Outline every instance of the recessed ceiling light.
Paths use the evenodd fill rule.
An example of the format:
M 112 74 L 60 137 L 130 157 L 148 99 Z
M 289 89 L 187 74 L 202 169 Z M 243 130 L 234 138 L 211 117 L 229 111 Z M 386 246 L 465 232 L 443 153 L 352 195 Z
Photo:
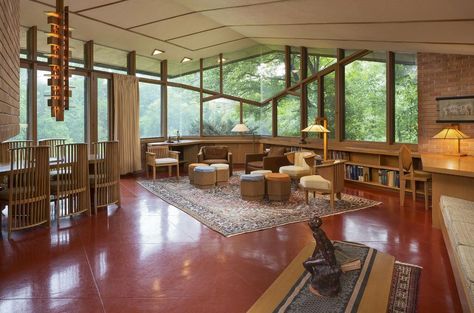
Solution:
M 192 61 L 192 59 L 187 57 L 184 57 L 181 61 L 181 63 L 183 63 L 187 62 Z
M 223 58 L 222 59 L 222 60 L 223 63 L 227 61 L 227 59 Z M 217 61 L 217 63 L 220 63 L 221 61 L 219 58 Z
M 158 55 L 164 53 L 164 51 L 158 49 L 154 49 L 152 53 L 152 56 Z

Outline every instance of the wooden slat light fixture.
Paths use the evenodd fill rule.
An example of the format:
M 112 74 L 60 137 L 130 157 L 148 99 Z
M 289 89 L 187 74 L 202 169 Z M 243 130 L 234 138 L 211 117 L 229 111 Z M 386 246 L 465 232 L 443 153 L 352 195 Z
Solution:
M 69 79 L 70 75 L 69 68 L 69 57 L 70 59 L 69 42 L 70 33 L 69 24 L 69 11 L 68 7 L 64 7 L 64 0 L 56 0 L 56 12 L 46 12 L 48 24 L 51 26 L 50 33 L 48 33 L 47 43 L 51 48 L 51 53 L 48 57 L 48 63 L 51 70 L 51 76 L 48 80 L 48 84 L 51 88 L 51 96 L 48 100 L 48 104 L 51 108 L 51 116 L 56 118 L 56 121 L 64 121 L 64 110 L 69 110 L 69 100 L 71 93 L 69 86 Z

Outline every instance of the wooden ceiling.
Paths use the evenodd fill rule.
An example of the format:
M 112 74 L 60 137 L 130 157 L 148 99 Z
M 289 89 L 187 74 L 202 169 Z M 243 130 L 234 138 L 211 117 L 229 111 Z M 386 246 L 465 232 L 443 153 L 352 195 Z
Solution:
M 65 0 L 71 11 L 70 24 L 74 28 L 73 37 L 84 41 L 91 40 L 103 45 L 129 51 L 136 50 L 139 55 L 149 56 L 155 48 L 166 51 L 159 59 L 179 60 L 184 57 L 198 58 L 241 49 L 258 44 L 287 45 L 310 47 L 410 51 L 474 54 L 474 37 L 471 32 L 474 27 L 474 0 L 396 0 L 369 0 L 357 1 L 335 0 L 107 0 Z M 43 12 L 51 9 L 56 0 L 21 0 L 21 24 L 25 26 L 37 25 L 41 30 L 48 30 Z

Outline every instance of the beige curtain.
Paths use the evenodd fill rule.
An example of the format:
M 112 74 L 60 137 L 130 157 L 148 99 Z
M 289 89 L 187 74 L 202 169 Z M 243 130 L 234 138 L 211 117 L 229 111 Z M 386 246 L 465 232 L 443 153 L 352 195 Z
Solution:
M 131 76 L 113 74 L 113 132 L 114 140 L 119 141 L 119 149 L 120 171 L 121 175 L 142 170 L 141 169 L 140 135 L 139 130 L 139 84 L 138 78 Z

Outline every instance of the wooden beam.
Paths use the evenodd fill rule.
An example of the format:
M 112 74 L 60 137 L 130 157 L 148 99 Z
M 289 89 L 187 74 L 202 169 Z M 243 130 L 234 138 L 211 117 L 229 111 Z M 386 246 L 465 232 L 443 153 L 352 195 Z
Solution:
M 199 68 L 200 74 L 200 91 L 199 89 L 200 97 L 200 116 L 199 121 L 200 128 L 199 132 L 201 137 L 203 134 L 203 106 L 204 102 L 203 89 L 203 60 L 201 57 L 199 61 L 200 66 L 200 70 Z
M 222 98 L 222 95 L 221 95 L 217 94 L 219 95 L 214 95 L 206 97 L 203 97 L 203 102 L 206 102 L 221 98 Z
M 33 26 L 28 29 L 27 34 L 27 57 L 29 60 L 36 61 L 37 59 L 37 26 Z
M 132 51 L 127 54 L 127 71 L 128 75 L 136 76 L 136 51 Z
M 369 50 L 365 50 L 365 49 L 363 50 L 359 50 L 355 52 L 349 56 L 343 58 L 339 61 L 337 62 L 344 64 L 342 65 L 347 65 L 347 64 L 359 59 L 366 55 L 371 53 L 373 51 Z
M 386 135 L 388 144 L 393 144 L 395 141 L 395 56 L 394 52 L 388 51 L 386 55 L 386 92 Z
M 94 43 L 91 39 L 91 41 L 87 41 L 84 46 L 84 67 L 89 70 L 93 70 L 94 62 L 94 51 L 93 46 L 94 48 Z
M 278 136 L 277 123 L 277 101 L 276 99 L 272 99 L 272 135 L 273 137 L 277 137 Z
M 308 121 L 308 101 L 307 84 L 301 84 L 300 111 L 300 131 L 308 126 L 307 119 Z M 307 48 L 301 46 L 300 77 L 300 82 L 307 78 L 308 70 L 307 63 L 308 65 L 308 55 Z M 307 136 L 307 132 L 301 132 L 301 143 L 305 143 L 305 140 Z
M 166 83 L 168 78 L 167 61 L 168 60 L 165 60 L 161 61 L 160 66 L 161 80 L 165 83 L 161 85 L 161 101 L 162 109 L 161 118 L 160 116 L 162 123 L 162 135 L 165 139 L 166 138 L 168 137 L 167 116 L 168 109 L 167 94 L 167 87 Z
M 335 126 L 335 140 L 340 141 L 344 140 L 345 136 L 345 65 L 340 62 L 344 59 L 344 49 L 337 49 L 337 64 L 335 74 L 335 89 L 336 95 Z
M 223 61 L 222 63 L 223 58 L 223 54 L 221 52 L 219 55 L 219 88 L 220 94 L 223 94 Z
M 285 46 L 285 88 L 289 88 L 291 85 L 291 47 L 289 46 Z

